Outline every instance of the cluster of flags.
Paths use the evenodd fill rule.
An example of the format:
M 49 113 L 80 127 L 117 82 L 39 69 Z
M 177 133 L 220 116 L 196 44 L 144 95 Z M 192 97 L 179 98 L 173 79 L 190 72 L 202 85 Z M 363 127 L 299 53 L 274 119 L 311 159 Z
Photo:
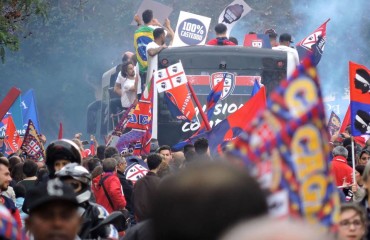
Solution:
M 22 150 L 23 152 L 27 154 L 27 158 L 36 160 L 37 161 L 42 161 L 45 157 L 43 146 L 39 138 L 38 133 L 40 131 L 36 105 L 32 88 L 23 94 L 20 94 L 19 90 L 17 95 L 13 97 L 13 101 L 2 109 L 2 110 L 6 109 L 6 113 L 2 118 L 0 124 L 0 133 L 4 139 L 4 145 L 2 149 L 4 153 L 8 154 Z M 12 97 L 7 95 L 2 103 L 9 101 Z M 8 92 L 11 93 L 12 89 Z

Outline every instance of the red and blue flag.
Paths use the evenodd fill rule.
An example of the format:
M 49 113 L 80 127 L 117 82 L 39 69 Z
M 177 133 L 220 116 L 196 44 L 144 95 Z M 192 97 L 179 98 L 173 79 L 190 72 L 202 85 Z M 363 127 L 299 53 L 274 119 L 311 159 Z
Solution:
M 299 56 L 300 59 L 303 59 L 310 54 L 310 55 L 314 56 L 312 58 L 312 63 L 315 67 L 318 64 L 321 59 L 324 49 L 326 41 L 326 26 L 330 19 L 329 19 L 325 22 L 312 33 L 308 36 L 299 42 L 296 46 Z
M 297 68 L 289 81 L 282 81 L 279 87 L 270 94 L 266 109 L 259 114 L 245 129 L 240 135 L 231 142 L 229 153 L 235 155 L 241 164 L 245 165 L 253 176 L 257 178 L 262 187 L 269 193 L 270 215 L 280 218 L 285 217 L 302 218 L 311 223 L 318 223 L 327 229 L 336 231 L 339 218 L 339 197 L 330 165 L 329 149 L 328 145 L 329 137 L 325 122 L 325 112 L 317 74 L 311 58 L 306 58 Z
M 370 70 L 364 66 L 353 62 L 349 62 L 349 74 L 350 96 L 351 118 L 351 131 L 353 136 L 370 135 L 370 74 Z

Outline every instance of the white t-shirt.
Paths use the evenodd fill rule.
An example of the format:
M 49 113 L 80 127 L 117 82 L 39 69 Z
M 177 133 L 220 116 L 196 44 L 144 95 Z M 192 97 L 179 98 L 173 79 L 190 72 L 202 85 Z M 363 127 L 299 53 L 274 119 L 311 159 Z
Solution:
M 284 51 L 287 52 L 287 59 L 288 63 L 287 72 L 287 78 L 291 76 L 297 66 L 300 64 L 299 57 L 297 50 L 288 46 L 280 45 L 276 47 L 272 47 L 273 51 L 274 50 Z M 289 64 L 289 63 L 293 63 L 294 64 Z
M 115 82 L 121 85 L 122 96 L 121 97 L 121 103 L 122 107 L 126 108 L 130 107 L 136 98 L 137 94 L 135 91 L 129 90 L 132 89 L 134 87 L 135 83 L 135 79 L 130 79 L 124 78 L 121 74 L 121 72 L 120 71 Z
M 158 54 L 157 54 L 154 56 L 153 57 L 148 54 L 148 50 L 151 49 L 159 48 L 161 46 L 156 43 L 157 42 L 152 41 L 147 45 L 146 52 L 148 60 L 148 66 L 147 75 L 146 84 L 150 81 L 153 71 L 157 71 L 158 67 Z

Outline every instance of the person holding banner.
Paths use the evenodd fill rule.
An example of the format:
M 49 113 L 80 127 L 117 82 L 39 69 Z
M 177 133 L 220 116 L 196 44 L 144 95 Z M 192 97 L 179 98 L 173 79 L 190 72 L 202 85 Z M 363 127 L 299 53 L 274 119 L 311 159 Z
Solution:
M 206 43 L 208 44 L 206 45 L 236 45 L 236 44 L 230 41 L 227 37 L 227 27 L 225 24 L 221 23 L 220 23 L 216 25 L 214 29 L 216 33 L 216 38 L 212 39 Z

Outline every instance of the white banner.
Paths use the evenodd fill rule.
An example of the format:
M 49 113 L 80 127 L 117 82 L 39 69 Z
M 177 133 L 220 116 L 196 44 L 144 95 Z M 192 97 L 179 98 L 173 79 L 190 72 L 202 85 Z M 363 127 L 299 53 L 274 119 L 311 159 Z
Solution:
M 176 47 L 181 46 L 200 45 L 204 45 L 206 41 L 209 28 L 211 20 L 211 18 L 182 11 L 181 10 L 176 28 L 173 44 Z
M 187 83 L 187 79 L 181 62 L 174 64 L 164 69 L 159 70 L 153 73 L 154 75 L 154 81 L 156 85 L 158 92 L 160 93 L 171 89 Z
M 222 23 L 226 25 L 227 27 L 227 36 L 229 36 L 232 29 L 236 23 L 238 21 L 248 13 L 252 10 L 251 9 L 249 5 L 242 0 L 235 0 L 224 9 L 221 13 L 219 17 L 218 23 Z

